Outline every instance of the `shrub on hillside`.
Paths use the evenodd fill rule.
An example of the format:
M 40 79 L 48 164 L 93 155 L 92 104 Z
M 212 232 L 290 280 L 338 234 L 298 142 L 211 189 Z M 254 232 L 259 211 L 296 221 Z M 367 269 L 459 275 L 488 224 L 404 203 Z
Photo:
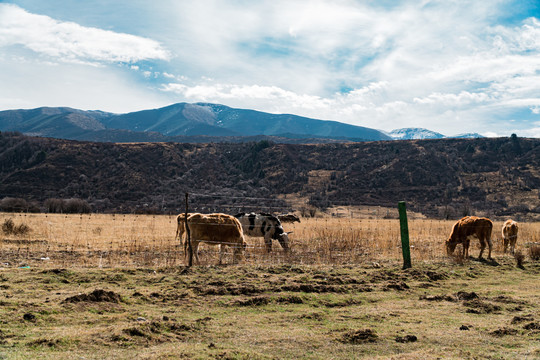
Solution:
M 2 230 L 4 234 L 9 235 L 11 234 L 16 235 L 24 235 L 31 231 L 30 227 L 23 223 L 19 225 L 15 225 L 15 224 L 11 218 L 7 219 L 6 219 L 2 225 Z
M 52 213 L 91 213 L 91 206 L 85 200 L 74 198 L 68 199 L 66 200 L 62 199 L 52 198 L 48 199 L 44 202 L 44 206 L 47 212 Z
M 80 199 L 72 198 L 65 201 L 65 212 L 68 213 L 89 213 L 91 212 L 91 208 L 89 204 L 84 200 Z
M 55 198 L 51 198 L 44 201 L 45 212 L 54 213 L 62 213 L 65 211 L 65 207 L 64 200 Z
M 0 202 L 0 210 L 7 212 L 23 212 L 28 211 L 29 206 L 26 200 L 20 198 L 4 197 Z

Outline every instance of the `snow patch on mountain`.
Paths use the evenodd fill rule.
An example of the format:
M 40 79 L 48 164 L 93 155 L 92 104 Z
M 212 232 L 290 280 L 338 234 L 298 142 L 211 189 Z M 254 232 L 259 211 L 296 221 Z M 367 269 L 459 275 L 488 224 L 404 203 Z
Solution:
M 421 128 L 403 128 L 399 129 L 395 129 L 387 134 L 396 140 L 401 140 L 422 139 L 437 139 L 444 138 L 444 135 L 427 129 Z

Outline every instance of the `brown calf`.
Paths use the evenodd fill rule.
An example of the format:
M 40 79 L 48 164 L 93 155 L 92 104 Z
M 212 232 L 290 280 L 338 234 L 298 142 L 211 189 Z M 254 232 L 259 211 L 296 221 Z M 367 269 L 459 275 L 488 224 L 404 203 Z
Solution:
M 518 223 L 510 219 L 503 224 L 502 233 L 504 249 L 505 254 L 509 245 L 510 245 L 510 250 L 511 254 L 514 254 L 516 242 L 517 242 L 518 230 Z

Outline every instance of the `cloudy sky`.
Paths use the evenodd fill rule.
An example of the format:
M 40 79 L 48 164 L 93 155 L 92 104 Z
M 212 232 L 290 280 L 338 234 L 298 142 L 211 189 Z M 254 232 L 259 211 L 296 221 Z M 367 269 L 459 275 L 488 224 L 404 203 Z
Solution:
M 537 1 L 471 0 L 406 1 L 288 0 L 249 1 L 245 0 L 114 0 L 81 1 L 77 0 L 0 0 L 0 110 L 56 106 L 121 113 L 165 106 L 177 102 L 208 102 L 275 113 L 288 113 L 349 123 L 388 131 L 405 127 L 422 127 L 449 135 L 475 131 L 488 136 L 508 136 L 513 133 L 522 136 L 540 137 L 540 6 Z

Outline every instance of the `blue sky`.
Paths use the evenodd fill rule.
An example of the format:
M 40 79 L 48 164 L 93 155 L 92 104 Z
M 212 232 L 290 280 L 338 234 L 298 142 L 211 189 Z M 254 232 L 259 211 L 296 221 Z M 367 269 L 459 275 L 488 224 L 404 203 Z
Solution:
M 275 0 L 269 1 L 221 0 L 92 1 L 15 0 L 0 2 L 0 110 L 57 106 L 122 113 L 165 106 L 177 102 L 209 102 L 275 113 L 288 113 L 349 123 L 388 131 L 405 127 L 422 127 L 449 135 L 475 131 L 488 136 L 508 136 L 513 133 L 521 136 L 540 137 L 540 8 L 537 1 L 464 1 L 460 0 L 420 1 L 323 1 Z

